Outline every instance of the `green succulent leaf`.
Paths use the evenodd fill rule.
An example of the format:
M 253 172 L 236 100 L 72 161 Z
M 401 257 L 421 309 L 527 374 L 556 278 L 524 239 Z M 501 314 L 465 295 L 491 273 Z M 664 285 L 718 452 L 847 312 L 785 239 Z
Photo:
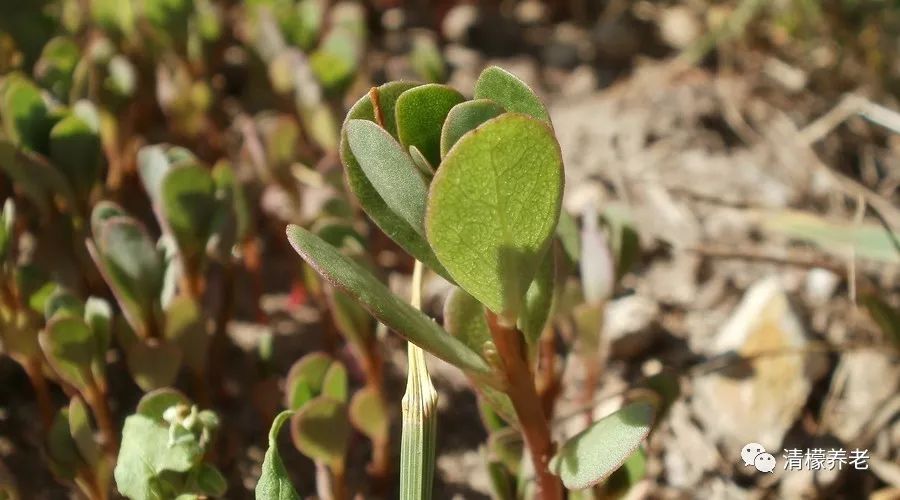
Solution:
M 429 33 L 423 33 L 418 36 L 413 36 L 412 41 L 412 49 L 409 56 L 411 65 L 415 72 L 425 80 L 431 82 L 443 82 L 446 78 L 446 65 L 442 57 L 441 52 L 433 36 Z
M 412 159 L 389 133 L 372 121 L 360 119 L 351 119 L 345 125 L 347 141 L 353 154 L 371 185 L 386 204 L 388 208 L 404 220 L 419 235 L 424 235 L 424 223 L 425 205 L 428 187 L 422 175 Z
M 132 500 L 155 500 L 166 497 L 159 495 L 163 492 L 159 476 L 167 472 L 182 473 L 187 472 L 197 465 L 202 457 L 204 451 L 196 439 L 178 439 L 171 442 L 168 425 L 151 419 L 144 415 L 136 414 L 126 418 L 122 433 L 122 442 L 114 474 L 118 492 Z
M 49 133 L 53 125 L 54 120 L 37 86 L 32 82 L 21 76 L 15 74 L 8 77 L 2 88 L 3 92 L 0 101 L 4 128 L 7 136 L 15 143 L 34 151 L 46 153 Z
M 149 391 L 171 385 L 174 381 L 181 366 L 182 354 L 178 347 L 168 342 L 162 342 L 156 339 L 146 340 L 137 338 L 128 325 L 120 322 L 117 330 L 119 342 L 125 354 L 126 363 L 134 381 L 143 391 Z
M 604 208 L 603 218 L 607 226 L 610 237 L 610 246 L 614 255 L 614 265 L 616 283 L 633 267 L 640 257 L 640 239 L 633 220 L 624 207 L 612 204 Z
M 160 194 L 162 182 L 165 176 L 170 170 L 170 160 L 163 145 L 144 146 L 138 151 L 137 160 L 138 172 L 143 186 L 154 206 L 159 205 L 161 195 Z
M 355 428 L 374 442 L 385 442 L 388 438 L 390 423 L 388 412 L 382 399 L 374 388 L 369 385 L 354 393 L 351 399 L 349 410 L 349 418 Z
M 485 376 L 490 373 L 490 369 L 481 357 L 458 340 L 448 334 L 432 320 L 390 292 L 388 288 L 361 266 L 341 254 L 335 249 L 316 236 L 299 226 L 289 225 L 287 229 L 288 240 L 302 258 L 329 282 L 360 302 L 377 319 L 423 349 L 471 374 Z
M 414 163 L 421 173 L 430 181 L 434 174 L 434 168 L 416 146 L 409 146 L 408 152 Z
M 68 420 L 70 433 L 80 455 L 87 464 L 92 467 L 96 467 L 102 457 L 102 453 L 98 444 L 94 437 L 94 432 L 91 426 L 88 409 L 84 402 L 77 395 L 71 399 L 68 408 Z
M 585 430 L 568 440 L 551 460 L 549 466 L 550 470 L 561 478 L 567 489 L 584 489 L 601 482 L 622 465 L 637 449 L 652 427 L 656 410 L 653 404 L 641 401 L 630 404 L 612 414 L 597 421 Z
M 138 82 L 137 70 L 132 62 L 126 56 L 119 54 L 115 54 L 110 60 L 107 66 L 108 75 L 104 83 L 104 87 L 109 90 L 112 94 L 120 98 L 128 98 L 135 94 Z
M 191 472 L 190 489 L 196 490 L 200 494 L 206 497 L 221 497 L 227 492 L 227 480 L 218 469 L 211 465 L 206 463 L 201 463 Z
M 78 469 L 83 466 L 83 462 L 79 454 L 78 447 L 72 435 L 69 424 L 68 408 L 62 408 L 55 416 L 46 437 L 47 454 L 51 468 L 56 475 L 65 479 L 70 479 L 74 478 Z
M 424 236 L 419 233 L 402 217 L 392 210 L 369 180 L 350 147 L 347 135 L 347 125 L 350 120 L 359 119 L 376 121 L 375 110 L 370 95 L 365 95 L 349 110 L 341 135 L 340 153 L 349 186 L 365 212 L 378 226 L 387 235 L 411 255 L 445 278 L 451 279 L 432 251 Z M 410 82 L 391 82 L 376 88 L 374 94 L 377 95 L 378 107 L 381 111 L 379 115 L 383 120 L 383 126 L 393 137 L 397 138 L 397 129 L 394 110 L 397 98 L 405 91 L 418 85 Z
M 314 352 L 304 356 L 295 362 L 289 370 L 286 379 L 285 406 L 293 411 L 302 407 L 308 401 L 320 394 L 328 371 L 334 360 L 325 353 Z
M 519 317 L 518 327 L 523 333 L 532 353 L 536 351 L 538 342 L 551 315 L 555 293 L 555 271 L 556 265 L 555 252 L 552 247 L 545 255 L 539 266 L 537 273 L 526 293 L 522 311 Z
M 49 141 L 49 154 L 52 161 L 63 173 L 79 198 L 86 201 L 90 191 L 99 180 L 102 161 L 101 141 L 99 133 L 80 117 L 73 113 L 66 116 L 54 125 L 50 132 Z
M 331 314 L 337 328 L 359 353 L 363 353 L 367 349 L 374 335 L 374 322 L 370 314 L 353 299 L 343 292 L 329 287 L 326 296 L 328 301 Z
M 531 88 L 516 76 L 497 66 L 491 66 L 482 72 L 475 84 L 474 95 L 475 99 L 490 99 L 504 107 L 507 111 L 527 114 L 539 120 L 550 123 L 550 117 L 544 105 Z
M 211 226 L 212 235 L 218 238 L 218 243 L 223 252 L 230 251 L 234 244 L 245 241 L 250 233 L 251 225 L 251 210 L 242 184 L 235 176 L 234 169 L 228 161 L 220 161 L 214 166 L 212 173 L 216 186 L 216 198 L 219 205 L 218 213 Z
M 353 80 L 359 67 L 359 62 L 362 58 L 362 42 L 357 35 L 348 30 L 335 27 L 327 33 L 309 59 L 310 66 L 323 87 L 330 92 L 335 93 L 339 92 L 346 88 Z
M 59 201 L 64 201 L 71 209 L 74 196 L 64 175 L 41 155 L 18 147 L 8 140 L 0 138 L 0 171 L 7 175 L 15 186 L 36 206 L 43 217 L 49 217 L 52 208 Z
M 159 388 L 151 391 L 145 394 L 140 400 L 136 408 L 135 413 L 143 415 L 155 421 L 162 422 L 164 412 L 169 408 L 180 404 L 189 405 L 190 401 L 186 396 L 176 389 L 168 388 Z
M 166 219 L 167 225 L 174 237 L 180 250 L 187 259 L 194 259 L 204 253 L 210 232 L 210 227 L 216 213 L 217 205 L 215 196 L 216 190 L 215 183 L 208 169 L 195 164 L 174 168 L 163 178 L 161 186 L 161 207 Z
M 681 388 L 678 375 L 669 370 L 664 370 L 643 380 L 640 384 L 640 390 L 650 392 L 650 396 L 656 399 L 658 406 L 656 413 L 656 422 L 654 429 L 662 420 L 675 402 L 681 396 Z
M 491 488 L 492 498 L 496 498 L 500 500 L 516 500 L 516 495 L 514 481 L 505 465 L 498 459 L 491 459 L 487 458 L 486 463 L 487 473 Z
M 581 249 L 580 232 L 575 218 L 565 210 L 561 210 L 556 232 L 562 248 L 569 261 L 573 263 L 580 261 Z
M 329 19 L 333 29 L 338 29 L 345 30 L 362 40 L 366 35 L 366 12 L 359 3 L 352 1 L 340 1 L 334 3 L 329 10 Z
M 44 317 L 48 321 L 59 315 L 60 317 L 67 316 L 82 317 L 85 311 L 85 307 L 84 303 L 68 290 L 58 286 L 55 291 L 49 296 L 45 304 Z
M 40 58 L 34 68 L 34 73 L 41 86 L 50 90 L 55 97 L 61 101 L 67 102 L 72 82 L 72 75 L 81 57 L 80 50 L 76 42 L 67 36 L 58 36 L 49 40 L 42 50 Z
M 325 6 L 322 0 L 300 0 L 296 5 L 295 9 L 296 15 L 291 17 L 293 21 L 289 27 L 284 27 L 287 38 L 299 47 L 305 51 L 311 50 L 319 37 L 324 18 Z
M 13 198 L 7 198 L 3 204 L 2 211 L 0 211 L 0 267 L 4 263 L 8 255 L 13 242 L 15 238 L 14 230 L 15 214 L 15 203 Z
M 190 17 L 191 11 L 193 7 L 193 2 L 189 0 L 145 0 L 139 4 L 142 8 L 140 12 L 143 18 L 159 29 L 161 33 L 182 36 L 187 28 L 187 22 Z
M 486 121 L 504 113 L 505 109 L 495 102 L 488 99 L 478 99 L 460 103 L 453 107 L 448 114 L 441 130 L 440 143 L 441 157 L 444 157 L 454 144 L 464 135 Z
M 395 112 L 399 138 L 405 149 L 415 145 L 432 166 L 441 162 L 441 130 L 450 110 L 455 106 L 465 100 L 461 93 L 448 86 L 439 84 L 426 84 L 407 90 L 400 95 L 396 102 Z
M 348 381 L 346 367 L 339 361 L 333 361 L 325 375 L 322 383 L 321 394 L 337 401 L 346 403 L 348 398 Z
M 352 254 L 352 250 L 356 248 L 364 248 L 367 243 L 365 239 L 357 232 L 352 223 L 347 219 L 329 216 L 318 219 L 312 228 L 313 232 L 331 245 L 337 248 Z
M 89 250 L 120 305 L 125 316 L 135 330 L 143 330 L 146 321 L 157 314 L 159 297 L 162 289 L 165 268 L 162 256 L 143 225 L 131 217 L 114 215 L 104 220 L 97 210 L 112 211 L 111 205 L 98 206 L 94 209 L 92 220 L 101 220 L 98 224 L 99 234 L 94 233 L 96 245 L 89 245 Z
M 95 237 L 99 237 L 104 223 L 109 220 L 115 217 L 128 215 L 120 205 L 108 200 L 102 200 L 95 204 L 91 213 L 90 223 L 91 231 Z
M 262 466 L 262 472 L 255 489 L 255 500 L 301 500 L 299 496 L 291 483 L 286 469 L 278 451 L 277 438 L 280 431 L 285 422 L 291 418 L 293 411 L 284 411 L 277 416 L 273 422 L 269 433 L 267 449 Z
M 603 487 L 604 491 L 613 496 L 617 497 L 624 496 L 626 493 L 646 476 L 646 463 L 647 459 L 645 451 L 639 447 L 607 480 Z
M 96 346 L 96 340 L 91 330 L 81 317 L 63 316 L 50 321 L 45 328 L 39 335 L 39 342 L 48 361 L 59 377 L 69 384 L 80 390 L 90 386 L 93 382 L 91 367 L 97 355 Z
M 297 151 L 301 138 L 301 132 L 298 123 L 292 116 L 283 114 L 270 114 L 266 113 L 256 117 L 257 126 L 262 139 L 266 155 L 266 166 L 272 170 L 272 174 L 278 178 L 287 176 L 290 165 L 297 156 Z
M 325 396 L 319 396 L 306 403 L 291 419 L 291 433 L 296 448 L 302 453 L 315 461 L 324 463 L 332 467 L 340 467 L 344 460 L 350 436 L 351 429 L 347 415 L 347 404 Z
M 110 304 L 103 299 L 95 297 L 91 297 L 85 302 L 84 317 L 85 321 L 92 331 L 95 340 L 96 356 L 93 369 L 95 378 L 104 379 L 106 353 L 110 346 L 112 334 L 112 310 Z
M 518 473 L 522 459 L 524 450 L 524 444 L 518 432 L 514 429 L 508 427 L 504 427 L 489 434 L 487 442 L 487 448 L 492 458 L 501 462 L 512 473 Z
M 427 206 L 426 229 L 429 242 L 440 261 L 459 285 L 494 312 L 513 324 L 522 310 L 524 298 L 554 232 L 561 205 L 564 179 L 560 150 L 552 131 L 546 124 L 520 113 L 508 113 L 486 122 L 463 137 L 446 156 L 432 182 Z
M 476 353 L 482 353 L 486 343 L 493 341 L 485 315 L 484 306 L 462 288 L 456 287 L 449 295 L 444 306 L 444 328 L 452 335 Z
M 32 264 L 24 264 L 16 267 L 15 272 L 15 283 L 20 295 L 31 310 L 39 314 L 43 314 L 46 310 L 46 303 L 57 288 L 57 284 L 49 279 L 46 271 Z
M 199 306 L 193 298 L 186 296 L 177 296 L 167 307 L 165 313 L 165 323 L 164 336 L 167 340 L 176 345 L 182 354 L 182 358 L 186 366 L 199 373 L 203 370 L 206 364 L 206 357 L 210 340 L 205 327 L 204 318 Z
M 90 12 L 95 22 L 110 32 L 129 36 L 134 30 L 135 19 L 133 6 L 131 2 L 122 2 L 118 0 L 90 0 Z

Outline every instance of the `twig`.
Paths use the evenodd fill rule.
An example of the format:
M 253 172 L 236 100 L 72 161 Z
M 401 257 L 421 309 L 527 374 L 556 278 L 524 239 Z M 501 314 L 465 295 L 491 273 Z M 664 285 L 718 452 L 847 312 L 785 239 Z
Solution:
M 859 96 L 851 94 L 843 99 L 836 107 L 802 130 L 797 130 L 798 141 L 806 148 L 809 155 L 813 160 L 813 165 L 829 175 L 846 194 L 853 197 L 862 196 L 877 214 L 881 222 L 890 232 L 895 231 L 900 232 L 900 210 L 891 201 L 850 177 L 830 168 L 821 161 L 810 146 L 819 140 L 839 124 L 854 114 L 858 114 L 899 134 L 900 131 L 900 115 L 888 109 L 873 103 Z M 775 109 L 775 113 L 785 122 L 796 128 L 792 120 L 779 110 Z
M 849 271 L 843 263 L 835 259 L 817 255 L 801 257 L 780 256 L 771 254 L 760 248 L 732 247 L 718 245 L 702 244 L 684 248 L 686 251 L 698 254 L 705 257 L 725 259 L 762 261 L 771 263 L 806 268 L 823 268 L 841 276 L 847 276 Z
M 824 115 L 805 127 L 800 132 L 801 136 L 806 144 L 810 145 L 820 140 L 836 127 L 849 118 L 855 115 L 859 115 L 873 123 L 887 129 L 896 134 L 900 134 L 900 113 L 873 102 L 857 94 L 846 94 L 838 104 Z

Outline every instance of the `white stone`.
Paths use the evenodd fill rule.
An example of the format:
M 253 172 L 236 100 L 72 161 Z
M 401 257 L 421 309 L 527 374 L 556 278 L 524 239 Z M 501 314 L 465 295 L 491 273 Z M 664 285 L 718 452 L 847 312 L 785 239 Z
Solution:
M 739 450 L 747 442 L 759 443 L 768 450 L 779 450 L 786 432 L 796 421 L 805 405 L 814 380 L 821 373 L 824 359 L 821 353 L 802 352 L 810 343 L 799 320 L 791 308 L 787 296 L 777 278 L 771 277 L 758 282 L 748 290 L 734 313 L 712 340 L 710 354 L 717 355 L 738 354 L 748 360 L 746 365 L 734 364 L 729 367 L 700 375 L 695 381 L 694 409 L 710 435 L 719 440 L 725 449 Z

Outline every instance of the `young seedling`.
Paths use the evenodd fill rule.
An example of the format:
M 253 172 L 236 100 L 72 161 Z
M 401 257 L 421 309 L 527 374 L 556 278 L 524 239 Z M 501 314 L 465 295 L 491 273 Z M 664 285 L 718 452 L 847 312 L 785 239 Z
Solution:
M 200 410 L 183 395 L 172 389 L 161 389 L 146 394 L 137 405 L 136 413 L 126 418 L 122 432 L 122 444 L 114 472 L 117 489 L 124 496 L 132 500 L 149 500 L 161 498 L 174 498 L 221 497 L 226 493 L 227 481 L 214 466 L 204 461 L 219 424 L 217 415 L 209 410 Z
M 585 367 L 587 375 L 583 390 L 582 404 L 588 409 L 585 413 L 588 424 L 592 421 L 595 389 L 600 377 L 604 360 L 601 350 L 601 335 L 606 306 L 621 278 L 632 264 L 639 250 L 635 231 L 626 222 L 611 218 L 606 232 L 601 226 L 596 208 L 591 203 L 582 214 L 582 227 L 580 237 L 580 250 L 576 259 L 579 266 L 581 295 L 569 312 L 573 320 L 576 336 L 576 349 Z
M 340 500 L 347 498 L 344 476 L 345 468 L 345 458 L 351 430 L 347 407 L 348 393 L 347 374 L 343 364 L 322 353 L 313 353 L 298 360 L 288 373 L 286 388 L 286 406 L 295 412 L 291 418 L 291 435 L 296 448 L 316 463 L 318 492 L 321 498 Z
M 37 338 L 48 363 L 67 392 L 80 395 L 92 410 L 101 432 L 104 448 L 108 454 L 114 455 L 118 446 L 116 430 L 107 401 L 106 354 L 110 346 L 112 322 L 112 310 L 105 300 L 93 297 L 83 302 L 66 290 L 58 288 L 48 299 L 45 305 L 46 325 Z
M 89 500 L 106 500 L 109 496 L 109 491 L 115 457 L 102 452 L 100 444 L 95 441 L 88 410 L 79 397 L 72 398 L 68 406 L 59 411 L 46 438 L 46 452 L 49 465 L 55 476 L 63 481 L 72 482 Z
M 372 386 L 367 385 L 355 393 L 348 403 L 348 384 L 347 373 L 342 363 L 322 352 L 313 352 L 299 359 L 289 370 L 285 383 L 285 406 L 290 409 L 277 416 L 272 426 L 269 447 L 263 466 L 263 472 L 256 489 L 257 498 L 262 500 L 298 498 L 280 460 L 275 441 L 280 428 L 289 418 L 292 439 L 296 448 L 316 463 L 316 484 L 319 497 L 327 499 L 349 499 L 344 478 L 346 453 L 353 427 L 373 441 L 373 448 L 388 442 L 389 419 L 381 398 Z
M 376 325 L 369 314 L 354 300 L 322 279 L 311 268 L 304 266 L 304 281 L 307 290 L 313 297 L 325 315 L 322 320 L 328 327 L 333 327 L 346 341 L 353 358 L 365 376 L 365 387 L 354 394 L 350 401 L 350 415 L 353 426 L 372 441 L 372 457 L 368 467 L 368 472 L 372 480 L 372 491 L 382 494 L 390 478 L 390 440 L 383 372 L 383 359 L 376 337 Z M 370 265 L 362 236 L 358 234 L 349 218 L 331 215 L 320 218 L 313 226 L 313 230 L 321 237 L 350 257 L 364 265 Z
M 167 251 L 165 239 L 157 246 L 143 225 L 114 203 L 103 201 L 95 206 L 91 222 L 93 238 L 87 242 L 90 253 L 119 304 L 124 321 L 117 321 L 114 330 L 123 351 L 129 370 L 138 386 L 146 391 L 171 385 L 183 361 L 200 367 L 205 356 L 207 337 L 200 309 L 190 297 L 175 294 L 178 277 L 171 243 Z
M 521 433 L 529 457 L 528 468 L 539 498 L 562 499 L 562 487 L 584 488 L 603 480 L 628 458 L 650 430 L 656 406 L 641 401 L 599 421 L 582 434 L 558 447 L 551 438 L 549 415 L 545 414 L 533 380 L 534 346 L 548 318 L 553 289 L 552 282 L 552 257 L 548 257 L 560 212 L 563 187 L 563 168 L 559 149 L 546 109 L 530 88 L 508 72 L 495 67 L 484 70 L 475 85 L 475 99 L 493 101 L 475 113 L 451 111 L 458 106 L 473 106 L 450 87 L 393 82 L 374 89 L 350 109 L 342 131 L 341 153 L 350 188 L 373 221 L 412 256 L 452 282 L 477 302 L 456 324 L 476 326 L 456 329 L 458 337 L 451 335 L 418 310 L 397 297 L 367 271 L 311 232 L 296 226 L 288 226 L 287 237 L 296 251 L 324 278 L 364 305 L 377 319 L 423 349 L 465 371 L 485 399 Z M 428 178 L 408 151 L 416 148 L 436 173 Z M 504 110 L 496 115 L 484 109 Z

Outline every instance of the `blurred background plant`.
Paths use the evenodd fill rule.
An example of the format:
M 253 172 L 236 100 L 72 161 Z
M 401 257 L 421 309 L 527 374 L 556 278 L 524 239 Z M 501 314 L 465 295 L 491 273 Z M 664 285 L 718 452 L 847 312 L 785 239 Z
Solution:
M 566 164 L 567 190 L 551 253 L 538 272 L 556 279 L 546 326 L 530 332 L 536 391 L 558 437 L 570 437 L 650 389 L 669 402 L 647 442 L 601 488 L 571 495 L 650 495 L 685 491 L 717 497 L 897 493 L 898 429 L 900 225 L 900 58 L 900 5 L 890 0 L 763 1 L 746 0 L 402 2 L 391 0 L 36 0 L 0 3 L 0 336 L 4 356 L 0 362 L 0 496 L 113 498 L 155 484 L 160 494 L 251 498 L 260 474 L 270 426 L 283 409 L 290 410 L 279 456 L 302 495 L 395 497 L 398 492 L 401 410 L 407 361 L 405 346 L 361 306 L 299 261 L 283 237 L 286 223 L 301 225 L 371 272 L 399 296 L 408 297 L 415 260 L 367 217 L 341 164 L 341 125 L 354 103 L 387 80 L 448 83 L 470 97 L 483 68 L 495 63 L 527 81 L 546 101 Z M 486 387 L 427 356 L 438 397 L 436 496 L 513 498 L 529 473 L 514 420 Z M 872 470 L 766 482 L 732 467 L 733 443 L 766 431 L 767 446 L 871 448 Z M 434 266 L 422 283 L 422 310 L 452 331 L 480 305 L 465 292 L 453 291 Z M 801 373 L 759 360 L 752 378 L 715 378 L 771 349 L 814 353 L 783 357 L 809 368 Z M 722 407 L 739 390 L 769 404 L 780 416 L 748 423 Z M 409 149 L 408 153 L 427 176 L 447 151 Z M 782 392 L 767 392 L 754 384 L 767 369 L 781 377 Z M 155 454 L 149 435 L 177 440 L 177 452 Z M 778 311 L 778 329 L 747 322 Z M 782 279 L 775 289 L 757 286 L 770 274 Z M 757 300 L 772 307 L 743 315 Z M 152 469 L 129 473 L 137 459 Z

